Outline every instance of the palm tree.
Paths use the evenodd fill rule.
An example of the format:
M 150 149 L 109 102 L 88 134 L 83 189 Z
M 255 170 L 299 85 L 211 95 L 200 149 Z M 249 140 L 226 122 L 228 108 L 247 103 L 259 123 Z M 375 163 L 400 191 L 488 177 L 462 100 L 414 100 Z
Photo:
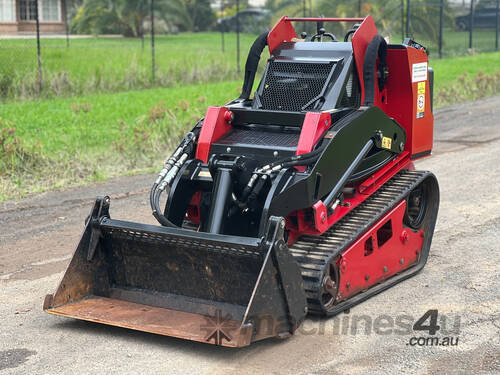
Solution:
M 71 25 L 72 31 L 78 33 L 91 33 L 95 34 L 110 33 L 118 33 L 130 37 L 143 37 L 143 29 L 144 19 L 150 16 L 150 0 L 85 0 L 79 10 Z M 180 30 L 187 31 L 205 30 L 214 24 L 215 16 L 210 7 L 209 0 L 155 0 L 155 17 L 163 19 L 169 24 L 175 24 Z
M 91 33 L 95 34 L 108 33 L 119 33 L 129 37 L 142 37 L 143 33 L 143 29 L 142 25 L 145 17 L 149 12 L 148 4 L 146 0 L 109 0 L 105 1 L 99 0 L 85 0 L 71 24 L 72 31 L 79 33 Z

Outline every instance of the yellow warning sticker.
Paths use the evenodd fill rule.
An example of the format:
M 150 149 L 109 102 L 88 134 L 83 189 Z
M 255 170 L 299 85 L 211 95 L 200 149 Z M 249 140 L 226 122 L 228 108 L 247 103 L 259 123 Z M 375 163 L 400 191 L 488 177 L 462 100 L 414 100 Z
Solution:
M 425 94 L 425 90 L 426 82 L 424 81 L 422 82 L 418 82 L 418 94 Z
M 382 145 L 381 143 L 382 148 L 387 149 L 391 149 L 392 141 L 392 139 L 388 137 L 383 137 L 382 140 Z
M 416 119 L 424 117 L 425 105 L 425 96 L 426 82 L 424 81 L 422 82 L 418 82 L 417 91 L 417 104 Z
M 199 177 L 207 178 L 212 176 L 211 175 L 209 171 L 202 171 L 204 170 L 200 171 L 198 174 L 198 178 Z

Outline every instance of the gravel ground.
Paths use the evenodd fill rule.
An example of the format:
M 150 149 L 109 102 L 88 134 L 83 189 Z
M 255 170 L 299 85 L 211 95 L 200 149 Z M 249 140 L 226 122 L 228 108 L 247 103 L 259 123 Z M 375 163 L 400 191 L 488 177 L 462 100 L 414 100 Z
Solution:
M 334 318 L 307 320 L 299 333 L 287 340 L 267 340 L 239 350 L 218 347 L 53 316 L 42 312 L 41 308 L 45 294 L 54 292 L 80 235 L 84 220 L 96 195 L 111 194 L 111 217 L 153 223 L 146 194 L 154 176 L 148 175 L 122 178 L 85 187 L 37 195 L 20 201 L 11 201 L 0 204 L 0 314 L 2 324 L 0 331 L 0 374 L 53 373 L 155 373 L 252 374 L 257 373 L 290 374 L 500 374 L 500 294 L 499 290 L 500 198 L 497 185 L 500 181 L 500 96 L 476 102 L 447 107 L 436 112 L 435 155 L 418 162 L 416 168 L 431 170 L 437 175 L 441 190 L 441 206 L 430 257 L 426 268 L 416 276 Z M 441 340 L 446 336 L 459 341 L 455 346 L 410 346 L 412 337 L 429 337 L 426 332 L 412 332 L 412 324 L 429 309 L 438 309 L 441 329 L 436 336 Z M 380 328 L 381 320 L 387 324 Z

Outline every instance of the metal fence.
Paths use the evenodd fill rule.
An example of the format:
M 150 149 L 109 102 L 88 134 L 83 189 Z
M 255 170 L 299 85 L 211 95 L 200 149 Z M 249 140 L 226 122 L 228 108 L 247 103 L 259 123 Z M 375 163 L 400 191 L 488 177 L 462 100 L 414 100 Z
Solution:
M 376 22 L 379 32 L 395 43 L 399 43 L 406 37 L 410 37 L 428 48 L 431 58 L 499 50 L 500 0 L 394 0 L 390 1 L 304 0 L 288 1 L 266 0 L 267 9 L 250 10 L 247 2 L 238 0 L 221 0 L 210 7 L 209 0 L 195 0 L 194 8 L 179 15 L 172 5 L 177 1 L 153 0 L 131 0 L 120 3 L 132 7 L 131 16 L 124 11 L 111 6 L 114 2 L 109 0 L 107 8 L 102 5 L 92 13 L 86 11 L 88 0 L 11 0 L 13 6 L 9 14 L 7 0 L 0 7 L 0 99 L 28 98 L 75 95 L 97 92 L 115 91 L 239 79 L 244 57 L 256 34 L 268 28 L 283 14 L 291 16 L 363 16 L 371 13 Z M 305 31 L 312 33 L 314 25 L 304 26 Z

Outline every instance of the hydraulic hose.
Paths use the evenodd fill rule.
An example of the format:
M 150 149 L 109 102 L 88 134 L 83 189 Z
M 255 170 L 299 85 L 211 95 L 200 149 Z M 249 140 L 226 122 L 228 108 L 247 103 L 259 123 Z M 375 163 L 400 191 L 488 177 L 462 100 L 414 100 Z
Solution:
M 383 89 L 385 84 L 387 72 L 386 55 L 387 57 L 387 43 L 381 35 L 377 34 L 373 38 L 368 45 L 366 49 L 363 65 L 363 77 L 365 92 L 365 97 L 363 105 L 368 106 L 373 106 L 375 99 L 375 83 L 378 74 L 378 80 L 379 90 Z M 379 61 L 377 73 L 375 72 L 377 65 L 377 56 Z
M 150 192 L 149 201 L 150 199 L 150 204 L 153 214 L 154 216 L 156 212 L 154 201 L 154 197 L 156 192 L 157 186 L 158 188 L 158 183 L 155 182 L 152 187 Z
M 150 205 L 153 211 L 153 216 L 156 210 L 154 204 L 154 196 L 157 189 L 159 185 L 168 173 L 177 160 L 183 149 L 182 144 L 181 144 L 172 155 L 165 163 L 164 168 L 160 172 L 151 189 L 150 194 Z
M 187 152 L 182 154 L 182 155 L 171 168 L 161 182 L 157 188 L 155 188 L 153 203 L 153 215 L 162 225 L 172 227 L 178 227 L 171 222 L 161 213 L 161 209 L 159 204 L 161 195 L 166 188 L 172 183 L 181 167 L 185 163 L 189 156 Z M 189 151 L 189 146 L 187 151 Z
M 291 157 L 285 158 L 267 165 L 258 169 L 252 176 L 244 189 L 239 200 L 235 198 L 235 200 L 240 208 L 246 208 L 249 200 L 253 199 L 260 191 L 263 188 L 265 180 L 272 174 L 277 172 L 283 168 L 302 165 L 307 166 L 315 163 L 326 146 L 325 144 L 310 152 L 305 154 L 296 155 Z M 257 181 L 257 187 L 255 184 Z
M 173 223 L 166 218 L 162 213 L 161 215 L 161 210 L 159 206 L 160 196 L 162 192 L 163 191 L 157 191 L 154 198 L 154 204 L 155 210 L 153 211 L 153 215 L 161 225 L 169 227 L 173 227 L 177 228 L 178 226 Z
M 272 163 L 267 166 L 264 166 L 264 167 L 260 169 L 265 171 L 267 169 L 273 168 L 278 165 L 293 162 L 298 162 L 291 165 L 303 165 L 305 164 L 300 164 L 307 160 L 312 159 L 317 160 L 317 159 L 326 146 L 326 143 L 325 145 L 321 145 L 314 150 L 308 153 L 297 155 L 279 160 Z M 269 168 L 265 168 L 268 167 L 269 165 Z
M 254 42 L 250 49 L 248 57 L 245 66 L 245 74 L 242 92 L 239 98 L 242 99 L 248 99 L 250 96 L 258 66 L 262 52 L 267 44 L 267 40 L 268 32 L 265 32 L 258 37 Z
M 159 223 L 165 226 L 174 227 L 178 227 L 171 222 L 161 213 L 161 209 L 159 205 L 161 193 L 172 183 L 181 167 L 193 152 L 195 148 L 195 142 L 201 130 L 199 126 L 203 119 L 201 119 L 196 125 L 192 132 L 188 133 L 176 150 L 166 162 L 163 169 L 161 170 L 150 191 L 150 205 L 152 209 L 152 213 Z

